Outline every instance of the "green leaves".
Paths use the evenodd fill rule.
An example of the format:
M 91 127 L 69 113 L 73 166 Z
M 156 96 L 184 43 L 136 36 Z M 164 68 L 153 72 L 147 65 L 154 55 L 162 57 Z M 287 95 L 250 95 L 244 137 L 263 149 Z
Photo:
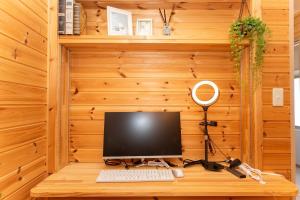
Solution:
M 251 58 L 250 63 L 250 67 L 252 74 L 252 76 L 255 81 L 256 86 L 261 83 L 261 74 L 263 63 L 266 44 L 265 35 L 270 32 L 265 23 L 260 19 L 249 16 L 245 18 L 236 20 L 231 26 L 229 31 L 230 37 L 230 44 L 231 52 L 234 62 L 234 67 L 237 74 L 238 81 L 240 79 L 241 63 L 241 58 L 243 49 L 242 40 L 249 40 L 251 49 L 250 48 Z

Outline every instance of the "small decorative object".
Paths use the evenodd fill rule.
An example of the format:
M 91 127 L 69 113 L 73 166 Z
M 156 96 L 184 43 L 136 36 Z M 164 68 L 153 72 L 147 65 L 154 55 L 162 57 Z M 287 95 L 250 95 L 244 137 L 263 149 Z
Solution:
M 108 35 L 120 35 L 118 36 L 125 35 L 132 35 L 132 13 L 125 10 L 118 9 L 113 7 L 107 6 L 107 17 L 108 31 Z
M 241 59 L 243 48 L 242 42 L 246 40 L 250 41 L 250 69 L 252 74 L 252 78 L 254 81 L 254 88 L 261 84 L 261 71 L 262 71 L 266 42 L 265 36 L 269 31 L 266 25 L 261 19 L 257 18 L 251 16 L 246 0 L 242 0 L 239 18 L 231 25 L 229 35 L 230 33 L 230 43 L 231 53 L 233 57 L 235 70 L 236 71 L 238 80 L 240 80 L 241 63 Z M 242 19 L 244 6 L 246 6 L 248 10 L 249 16 Z
M 175 4 L 173 4 L 173 7 L 168 20 L 167 21 L 166 11 L 164 8 L 162 13 L 162 10 L 159 8 L 160 15 L 163 21 L 163 34 L 167 36 L 171 35 L 171 29 L 170 24 L 172 17 L 175 13 Z
M 169 25 L 168 24 L 164 24 L 163 27 L 163 34 L 167 36 L 171 35 L 171 29 Z
M 152 34 L 152 19 L 137 19 L 136 28 L 136 35 L 147 36 L 151 36 Z

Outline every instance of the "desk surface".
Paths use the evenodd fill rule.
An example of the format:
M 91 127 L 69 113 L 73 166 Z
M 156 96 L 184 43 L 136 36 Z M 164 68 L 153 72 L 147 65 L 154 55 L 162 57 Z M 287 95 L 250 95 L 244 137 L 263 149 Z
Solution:
M 206 171 L 199 166 L 184 169 L 184 173 L 185 177 L 178 179 L 174 182 L 119 183 L 96 183 L 95 181 L 100 169 L 114 167 L 107 167 L 102 164 L 94 163 L 75 163 L 67 166 L 58 172 L 50 176 L 31 190 L 32 197 L 118 197 L 167 196 L 254 196 L 295 196 L 297 193 L 297 187 L 283 177 L 279 176 L 264 175 L 264 179 L 267 183 L 263 185 L 249 178 L 243 179 L 239 179 L 226 171 L 218 172 L 212 172 Z

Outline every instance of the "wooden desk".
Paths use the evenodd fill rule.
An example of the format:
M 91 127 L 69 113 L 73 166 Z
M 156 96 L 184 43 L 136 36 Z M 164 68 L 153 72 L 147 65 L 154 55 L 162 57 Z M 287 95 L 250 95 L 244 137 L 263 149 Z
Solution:
M 263 176 L 267 183 L 263 185 L 249 178 L 243 179 L 239 179 L 225 171 L 221 172 L 209 172 L 204 170 L 199 166 L 195 166 L 190 168 L 184 169 L 184 178 L 178 179 L 174 182 L 157 182 L 135 183 L 96 183 L 95 181 L 100 169 L 113 167 L 107 167 L 102 164 L 90 163 L 78 163 L 67 166 L 55 174 L 50 176 L 31 190 L 32 197 L 49 197 L 49 199 L 58 199 L 55 197 L 83 197 L 75 199 L 100 199 L 91 197 L 102 197 L 106 199 L 109 197 L 133 197 L 153 197 L 150 199 L 168 199 L 165 197 L 182 197 L 180 199 L 191 197 L 198 199 L 215 199 L 209 197 L 218 197 L 217 199 L 237 199 L 289 199 L 287 198 L 273 198 L 276 197 L 289 197 L 297 195 L 297 187 L 283 177 L 279 176 Z M 75 198 L 60 198 L 65 200 Z

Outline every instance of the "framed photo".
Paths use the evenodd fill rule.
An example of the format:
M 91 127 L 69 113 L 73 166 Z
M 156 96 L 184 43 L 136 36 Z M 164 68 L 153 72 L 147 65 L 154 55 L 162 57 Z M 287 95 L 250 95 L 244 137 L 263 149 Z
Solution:
M 152 19 L 137 19 L 136 26 L 136 35 L 147 36 L 151 36 L 153 34 L 152 29 Z
M 108 31 L 108 35 L 132 35 L 132 13 L 125 10 L 119 9 L 113 7 L 107 6 L 107 17 Z

